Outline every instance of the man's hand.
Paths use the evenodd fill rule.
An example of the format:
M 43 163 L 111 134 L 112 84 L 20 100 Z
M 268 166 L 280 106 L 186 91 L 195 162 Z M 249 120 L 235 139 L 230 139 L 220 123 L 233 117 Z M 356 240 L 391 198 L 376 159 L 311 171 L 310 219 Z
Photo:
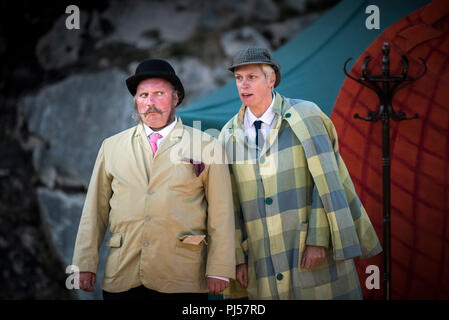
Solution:
M 211 294 L 218 294 L 223 291 L 223 290 L 229 286 L 229 282 L 224 280 L 219 279 L 210 277 L 207 278 L 207 283 L 210 295 Z
M 94 291 L 94 287 L 96 280 L 96 275 L 95 273 L 87 272 L 80 272 L 79 277 L 79 281 L 80 289 L 81 289 L 88 292 L 92 292 Z
M 236 268 L 236 279 L 240 284 L 242 287 L 246 288 L 248 285 L 248 268 L 247 264 L 238 264 Z
M 322 263 L 325 258 L 325 247 L 319 246 L 306 246 L 302 259 L 301 263 L 301 267 L 303 268 L 310 269 L 314 268 L 320 264 Z

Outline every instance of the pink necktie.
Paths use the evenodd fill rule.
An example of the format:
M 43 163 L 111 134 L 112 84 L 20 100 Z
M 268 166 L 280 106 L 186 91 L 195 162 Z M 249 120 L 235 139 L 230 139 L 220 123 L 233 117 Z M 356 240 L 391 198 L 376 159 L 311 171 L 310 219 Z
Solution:
M 150 145 L 153 152 L 153 156 L 154 156 L 158 148 L 157 145 L 157 140 L 163 137 L 158 133 L 153 133 L 149 135 Z

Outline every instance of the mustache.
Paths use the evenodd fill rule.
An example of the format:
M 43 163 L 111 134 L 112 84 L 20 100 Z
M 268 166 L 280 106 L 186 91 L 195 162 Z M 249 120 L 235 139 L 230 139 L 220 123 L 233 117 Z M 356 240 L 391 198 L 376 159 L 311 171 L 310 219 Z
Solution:
M 160 114 L 164 113 L 161 111 L 163 110 L 161 110 L 155 106 L 150 106 L 144 111 L 146 112 L 140 113 L 138 114 L 145 115 L 145 117 L 148 113 L 153 112 Z

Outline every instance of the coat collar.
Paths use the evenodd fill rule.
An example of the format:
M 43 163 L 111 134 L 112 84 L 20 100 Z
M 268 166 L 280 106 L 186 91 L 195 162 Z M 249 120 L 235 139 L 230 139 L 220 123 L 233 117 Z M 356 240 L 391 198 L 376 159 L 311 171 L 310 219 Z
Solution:
M 234 119 L 232 123 L 232 129 L 236 129 L 239 128 L 243 130 L 244 130 L 244 119 L 245 113 L 247 106 L 244 104 L 242 104 L 239 111 L 237 115 Z M 272 111 L 277 114 L 278 118 L 282 116 L 282 107 L 284 99 L 283 98 L 278 92 L 274 91 L 275 95 L 274 100 L 275 98 Z
M 273 127 L 270 131 L 265 143 L 260 153 L 260 157 L 276 142 L 279 129 L 284 118 L 284 114 L 286 109 L 286 99 L 275 91 L 275 98 L 272 110 L 276 115 L 274 121 Z M 245 113 L 247 106 L 243 104 L 242 105 L 237 115 L 232 119 L 229 128 L 228 126 L 227 142 L 229 138 L 233 137 L 233 140 L 246 145 L 251 149 L 255 149 L 256 147 L 254 143 L 249 142 L 247 138 L 244 134 L 244 119 Z
M 161 144 L 155 157 L 160 156 L 161 153 L 168 149 L 181 140 L 183 133 L 184 127 L 183 129 L 183 124 L 181 118 L 177 115 L 177 122 L 175 126 Z M 152 154 L 151 148 L 146 135 L 143 124 L 140 122 L 137 126 L 134 135 L 138 140 L 140 144 L 147 152 Z
M 181 140 L 183 133 L 184 128 L 180 117 L 177 117 L 177 123 L 173 129 L 161 144 L 155 156 L 155 158 L 159 156 L 167 150 L 176 144 Z

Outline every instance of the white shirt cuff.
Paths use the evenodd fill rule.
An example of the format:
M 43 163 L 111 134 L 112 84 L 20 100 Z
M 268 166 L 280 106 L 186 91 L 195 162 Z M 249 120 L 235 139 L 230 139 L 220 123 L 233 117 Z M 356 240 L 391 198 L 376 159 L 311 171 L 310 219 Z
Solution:
M 230 280 L 227 278 L 215 276 L 208 276 L 208 278 L 214 278 L 222 280 L 229 282 Z

